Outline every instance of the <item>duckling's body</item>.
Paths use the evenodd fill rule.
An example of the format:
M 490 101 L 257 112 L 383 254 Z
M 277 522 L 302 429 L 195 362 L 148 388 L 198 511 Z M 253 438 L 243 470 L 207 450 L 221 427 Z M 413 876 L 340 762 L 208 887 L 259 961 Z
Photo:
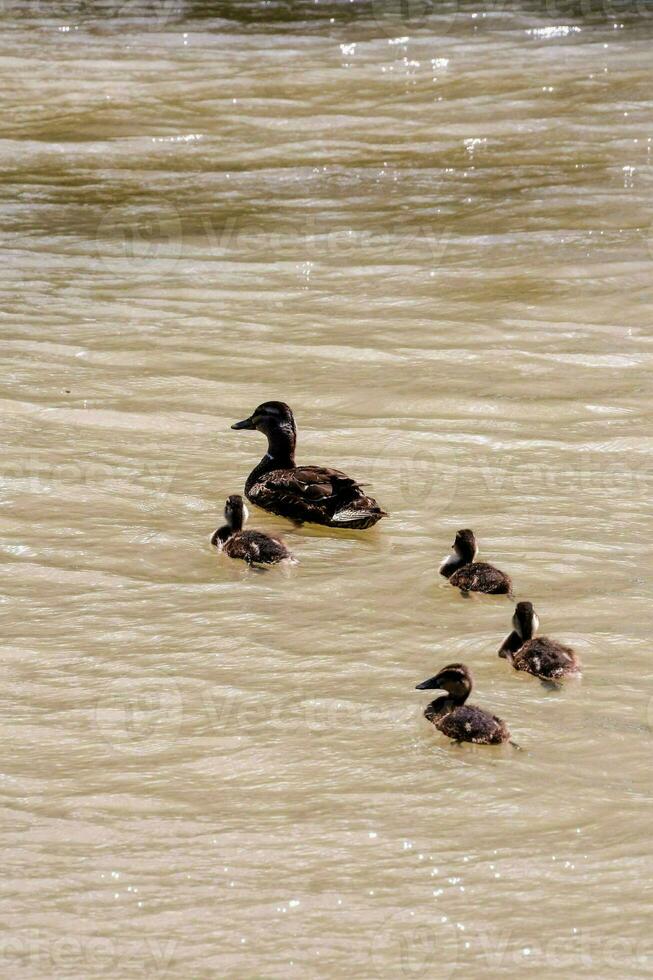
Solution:
M 511 580 L 507 575 L 490 564 L 482 562 L 473 562 L 458 570 L 449 578 L 450 584 L 464 592 L 476 591 L 491 594 L 508 594 L 511 590 Z
M 296 466 L 294 457 L 296 441 L 296 429 L 292 410 L 283 402 L 266 402 L 259 406 L 251 417 L 233 425 L 235 429 L 258 429 L 268 437 L 268 451 L 258 465 L 250 474 L 245 485 L 245 496 L 253 503 L 273 513 L 290 519 L 297 523 L 309 522 L 334 527 L 354 529 L 366 529 L 377 523 L 386 514 L 373 498 L 367 496 L 357 482 L 338 470 L 320 466 Z
M 450 664 L 432 678 L 418 685 L 417 690 L 438 689 L 446 692 L 428 705 L 423 714 L 442 733 L 456 742 L 469 742 L 477 744 L 500 744 L 510 741 L 511 737 L 509 729 L 503 720 L 479 707 L 465 703 L 471 692 L 473 684 L 472 674 L 464 664 Z
M 451 739 L 458 742 L 467 741 L 477 744 L 501 744 L 510 740 L 510 733 L 505 723 L 497 717 L 482 709 L 472 705 L 459 706 L 442 714 L 438 714 L 435 701 L 424 710 L 424 716 L 435 725 L 438 730 Z
M 527 672 L 543 680 L 557 681 L 565 677 L 578 675 L 582 669 L 580 660 L 573 649 L 547 637 L 534 637 L 539 625 L 539 620 L 531 602 L 518 602 L 513 617 L 513 630 L 504 641 L 498 652 L 500 657 L 507 659 L 516 670 Z
M 442 563 L 439 570 L 441 574 L 449 580 L 450 584 L 464 592 L 474 591 L 489 594 L 510 594 L 512 587 L 510 576 L 488 563 L 475 561 L 478 549 L 474 532 L 468 529 L 464 529 L 457 532 L 453 547 L 454 553 L 446 558 Z
M 250 530 L 245 530 L 232 534 L 221 547 L 215 540 L 214 542 L 229 558 L 241 559 L 250 564 L 257 563 L 274 564 L 293 557 L 283 542 L 278 539 L 261 532 Z
M 225 519 L 227 523 L 215 531 L 211 538 L 211 543 L 229 557 L 242 560 L 250 564 L 277 564 L 283 561 L 298 562 L 281 539 L 255 530 L 243 530 L 243 526 L 249 514 L 240 495 L 231 495 L 227 500 L 225 507 Z

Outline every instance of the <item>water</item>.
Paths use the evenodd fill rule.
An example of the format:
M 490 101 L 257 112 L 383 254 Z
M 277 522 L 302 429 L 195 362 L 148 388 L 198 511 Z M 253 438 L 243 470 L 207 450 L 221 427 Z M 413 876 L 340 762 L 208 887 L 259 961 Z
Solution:
M 1 476 L 4 636 L 2 973 L 14 977 L 303 977 L 517 976 L 650 977 L 650 755 L 653 718 L 650 681 L 652 139 L 649 7 L 449 4 L 425 13 L 425 5 L 105 3 L 8 4 L 2 16 L 2 296 L 4 449 Z M 297 412 L 300 461 L 330 463 L 367 483 L 392 516 L 367 534 L 301 528 L 255 510 L 251 525 L 283 533 L 302 565 L 259 575 L 219 558 L 207 545 L 227 495 L 239 489 L 265 448 L 261 435 L 228 428 L 266 398 L 284 398 Z M 513 575 L 518 597 L 534 601 L 544 633 L 575 645 L 585 664 L 583 680 L 552 693 L 495 657 L 513 612 L 508 598 L 460 597 L 435 573 L 458 527 L 476 530 L 484 557 Z M 420 716 L 427 699 L 414 684 L 457 659 L 476 674 L 475 700 L 505 718 L 524 751 L 449 746 Z

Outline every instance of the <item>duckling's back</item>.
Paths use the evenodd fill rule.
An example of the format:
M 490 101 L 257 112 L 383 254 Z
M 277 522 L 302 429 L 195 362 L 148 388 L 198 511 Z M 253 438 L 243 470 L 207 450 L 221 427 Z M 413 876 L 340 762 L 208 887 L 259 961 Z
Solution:
M 580 673 L 581 667 L 580 660 L 572 648 L 545 637 L 536 637 L 523 644 L 516 652 L 508 654 L 510 661 L 516 669 L 530 673 L 540 678 L 553 680 Z
M 229 557 L 243 560 L 251 564 L 259 563 L 266 564 L 275 564 L 285 560 L 291 560 L 296 561 L 283 541 L 275 537 L 253 530 L 244 530 L 233 534 L 226 542 L 223 547 L 224 553 Z
M 425 714 L 444 735 L 455 741 L 464 741 L 479 744 L 500 744 L 510 740 L 510 733 L 504 721 L 484 710 L 472 705 L 463 705 L 455 708 L 438 719 L 430 718 L 426 708 Z
M 512 587 L 511 578 L 499 569 L 485 562 L 471 562 L 452 574 L 449 580 L 450 584 L 464 591 L 475 591 L 490 594 L 510 594 Z

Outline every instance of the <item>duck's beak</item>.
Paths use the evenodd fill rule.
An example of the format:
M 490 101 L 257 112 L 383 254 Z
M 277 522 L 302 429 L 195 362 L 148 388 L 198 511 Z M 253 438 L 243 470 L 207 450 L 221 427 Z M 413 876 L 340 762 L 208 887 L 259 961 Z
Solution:
M 439 678 L 437 675 L 417 685 L 415 689 L 419 690 L 436 689 L 440 689 L 444 691 L 441 687 L 439 682 Z
M 239 430 L 240 429 L 248 429 L 252 430 L 256 428 L 256 427 L 251 417 L 243 420 L 235 423 L 231 425 L 231 429 Z

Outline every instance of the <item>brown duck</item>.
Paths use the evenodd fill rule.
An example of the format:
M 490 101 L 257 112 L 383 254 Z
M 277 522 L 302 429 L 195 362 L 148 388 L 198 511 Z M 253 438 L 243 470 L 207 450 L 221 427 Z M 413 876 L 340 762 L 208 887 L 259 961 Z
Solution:
M 510 594 L 512 587 L 510 576 L 488 563 L 474 561 L 479 550 L 473 530 L 468 529 L 458 530 L 453 546 L 453 553 L 443 561 L 439 568 L 440 574 L 449 579 L 450 584 L 465 593 L 473 591 L 491 594 Z
M 525 601 L 517 603 L 512 620 L 513 630 L 506 638 L 498 652 L 499 656 L 508 660 L 516 670 L 527 672 L 543 680 L 557 681 L 565 677 L 577 675 L 581 672 L 581 662 L 573 649 L 547 637 L 536 637 L 539 619 L 531 602 Z
M 267 436 L 269 449 L 261 461 L 250 474 L 245 485 L 245 496 L 253 503 L 273 513 L 290 519 L 297 523 L 310 522 L 337 528 L 364 529 L 371 527 L 387 514 L 374 499 L 364 493 L 360 485 L 341 471 L 321 466 L 297 466 L 295 462 L 296 428 L 292 411 L 286 403 L 270 401 L 259 405 L 250 417 L 233 425 L 232 429 L 257 429 Z
M 296 564 L 297 561 L 281 539 L 258 531 L 243 529 L 248 517 L 248 512 L 241 495 L 235 494 L 227 498 L 224 513 L 226 524 L 215 531 L 211 538 L 211 544 L 215 546 L 230 558 L 241 559 L 250 565 L 277 564 L 283 561 Z
M 441 669 L 438 674 L 416 686 L 417 690 L 438 689 L 444 692 L 426 707 L 424 715 L 443 734 L 456 742 L 470 742 L 478 744 L 499 744 L 511 741 L 510 731 L 503 720 L 478 707 L 465 704 L 473 688 L 473 681 L 471 673 L 465 665 L 456 662 Z

